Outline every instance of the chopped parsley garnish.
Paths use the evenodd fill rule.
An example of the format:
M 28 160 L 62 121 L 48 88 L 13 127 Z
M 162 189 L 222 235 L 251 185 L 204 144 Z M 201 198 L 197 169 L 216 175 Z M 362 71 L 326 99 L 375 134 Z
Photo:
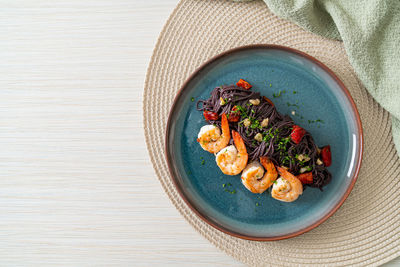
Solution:
M 251 123 L 250 128 L 255 129 L 256 128 L 260 128 L 261 130 L 262 126 L 261 128 L 260 123 L 259 121 L 254 119 Z
M 283 94 L 286 93 L 286 90 L 282 90 L 284 91 L 280 91 L 277 93 L 273 93 L 273 97 L 275 98 L 279 97 Z
M 298 103 L 297 105 L 298 101 L 294 104 L 290 104 L 292 103 L 286 102 L 286 103 L 288 107 L 293 106 L 297 108 L 299 108 L 299 107 Z
M 195 98 L 193 97 L 191 97 L 191 102 L 194 102 Z
M 282 164 L 285 165 L 289 165 L 291 161 L 292 164 L 296 163 L 294 161 L 294 160 L 295 159 L 289 156 L 285 156 L 282 161 Z
M 324 123 L 324 121 L 320 119 L 315 119 L 317 120 L 308 120 L 309 125 L 310 124 L 315 123 Z
M 256 201 L 256 206 L 260 206 L 261 205 L 257 202 Z
M 204 165 L 205 164 L 205 160 L 204 159 L 201 161 L 201 165 Z
M 228 184 L 223 184 L 222 187 L 223 187 L 225 192 L 227 192 L 231 194 L 236 194 L 236 190 L 234 188 L 232 191 L 227 188 L 228 187 L 233 185 L 230 183 L 226 183 Z
M 246 109 L 244 108 L 240 105 L 236 105 L 237 110 L 236 108 L 235 112 L 240 112 L 240 115 L 245 118 L 249 117 L 248 116 Z
M 297 94 L 297 91 L 293 91 L 293 94 Z
M 286 151 L 287 145 L 290 141 L 290 137 L 285 137 L 287 138 L 282 138 L 278 140 L 278 150 L 285 151 Z
M 243 120 L 243 118 L 248 119 L 250 120 L 250 124 L 249 127 L 253 129 L 259 128 L 260 129 L 262 128 L 259 121 L 256 118 L 252 117 L 249 116 L 246 109 L 243 107 L 239 105 L 236 105 L 237 110 L 236 108 L 235 112 L 240 112 L 240 116 L 241 116 Z M 249 111 L 253 114 L 255 114 L 256 113 L 254 109 L 252 109 Z M 249 135 L 249 133 L 246 129 L 246 134 Z M 243 121 L 242 122 L 243 124 Z

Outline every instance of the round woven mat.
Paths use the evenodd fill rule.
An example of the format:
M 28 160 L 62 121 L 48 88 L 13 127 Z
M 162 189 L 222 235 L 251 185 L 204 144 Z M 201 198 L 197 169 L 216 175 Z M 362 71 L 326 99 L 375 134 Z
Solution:
M 171 15 L 160 36 L 148 69 L 144 92 L 144 126 L 147 145 L 150 156 L 161 184 L 175 206 L 189 223 L 206 238 L 219 248 L 235 258 L 247 264 L 269 266 L 288 266 L 301 265 L 308 266 L 313 264 L 338 266 L 345 265 L 361 266 L 382 264 L 400 255 L 400 164 L 392 139 L 389 114 L 378 105 L 360 84 L 349 63 L 341 42 L 325 39 L 307 32 L 287 21 L 280 19 L 271 13 L 262 1 L 239 3 L 220 0 L 182 0 Z M 292 47 L 310 54 L 324 63 L 335 72 L 348 88 L 358 108 L 363 124 L 365 143 L 362 167 L 358 179 L 352 192 L 341 208 L 328 220 L 313 230 L 295 238 L 280 241 L 266 242 L 247 241 L 227 235 L 213 228 L 201 220 L 190 210 L 179 196 L 171 180 L 164 155 L 164 147 L 165 129 L 169 110 L 177 91 L 189 75 L 204 62 L 217 54 L 234 47 L 256 43 L 277 44 Z

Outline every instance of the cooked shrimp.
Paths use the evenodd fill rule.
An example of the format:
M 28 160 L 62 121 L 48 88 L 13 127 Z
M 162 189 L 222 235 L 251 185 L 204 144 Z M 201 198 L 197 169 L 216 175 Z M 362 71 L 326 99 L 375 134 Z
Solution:
M 271 194 L 272 197 L 278 200 L 286 202 L 292 202 L 296 200 L 302 193 L 303 192 L 303 188 L 302 184 L 299 179 L 289 172 L 283 168 L 277 166 L 279 174 L 281 175 L 273 186 Z
M 249 190 L 253 193 L 262 193 L 268 188 L 269 188 L 276 179 L 278 175 L 276 169 L 274 165 L 269 158 L 265 157 L 260 158 L 261 165 L 258 161 L 254 161 L 248 164 L 246 168 L 244 169 L 241 177 L 243 185 Z M 264 171 L 263 166 L 267 171 L 264 176 Z
M 203 126 L 200 130 L 197 141 L 198 141 L 203 149 L 211 153 L 216 153 L 227 146 L 230 140 L 230 136 L 229 125 L 226 115 L 222 113 L 221 120 L 222 136 L 219 128 L 213 125 L 209 125 Z
M 220 151 L 216 156 L 216 162 L 219 167 L 224 174 L 231 175 L 236 175 L 240 173 L 246 166 L 248 160 L 248 156 L 246 148 L 243 140 L 241 136 L 236 131 L 232 131 L 233 140 L 235 145 L 228 146 Z

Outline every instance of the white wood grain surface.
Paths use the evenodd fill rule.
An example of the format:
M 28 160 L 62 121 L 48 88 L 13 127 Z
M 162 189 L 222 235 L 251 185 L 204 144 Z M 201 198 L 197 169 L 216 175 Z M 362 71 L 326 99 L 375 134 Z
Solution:
M 146 70 L 154 45 L 162 27 L 178 0 L 137 1 L 133 0 L 64 0 L 56 1 L 0 0 L 0 245 L 0 266 L 107 266 L 111 265 L 126 266 L 243 266 L 238 262 L 221 252 L 202 237 L 180 216 L 164 193 L 154 173 L 146 150 L 142 125 L 142 93 Z M 389 266 L 400 265 L 400 260 L 394 260 Z

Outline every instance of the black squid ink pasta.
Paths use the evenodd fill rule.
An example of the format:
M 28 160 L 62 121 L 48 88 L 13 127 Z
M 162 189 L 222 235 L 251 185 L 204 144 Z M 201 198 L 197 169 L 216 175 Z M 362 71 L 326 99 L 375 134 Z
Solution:
M 329 149 L 329 160 L 326 159 L 320 149 L 315 143 L 311 135 L 303 129 L 295 124 L 290 116 L 279 113 L 272 101 L 256 92 L 236 85 L 224 85 L 216 87 L 212 92 L 209 99 L 203 100 L 199 100 L 196 105 L 197 110 L 217 115 L 217 119 L 212 117 L 207 120 L 208 123 L 221 127 L 221 116 L 224 112 L 228 117 L 230 129 L 238 132 L 244 141 L 249 157 L 249 162 L 256 160 L 264 156 L 268 157 L 275 165 L 287 168 L 290 173 L 297 175 L 307 172 L 312 174 L 312 180 L 305 185 L 321 189 L 331 181 L 331 174 L 326 167 L 330 165 L 330 146 L 321 149 Z M 302 133 L 300 137 L 293 134 L 294 130 L 298 130 Z

